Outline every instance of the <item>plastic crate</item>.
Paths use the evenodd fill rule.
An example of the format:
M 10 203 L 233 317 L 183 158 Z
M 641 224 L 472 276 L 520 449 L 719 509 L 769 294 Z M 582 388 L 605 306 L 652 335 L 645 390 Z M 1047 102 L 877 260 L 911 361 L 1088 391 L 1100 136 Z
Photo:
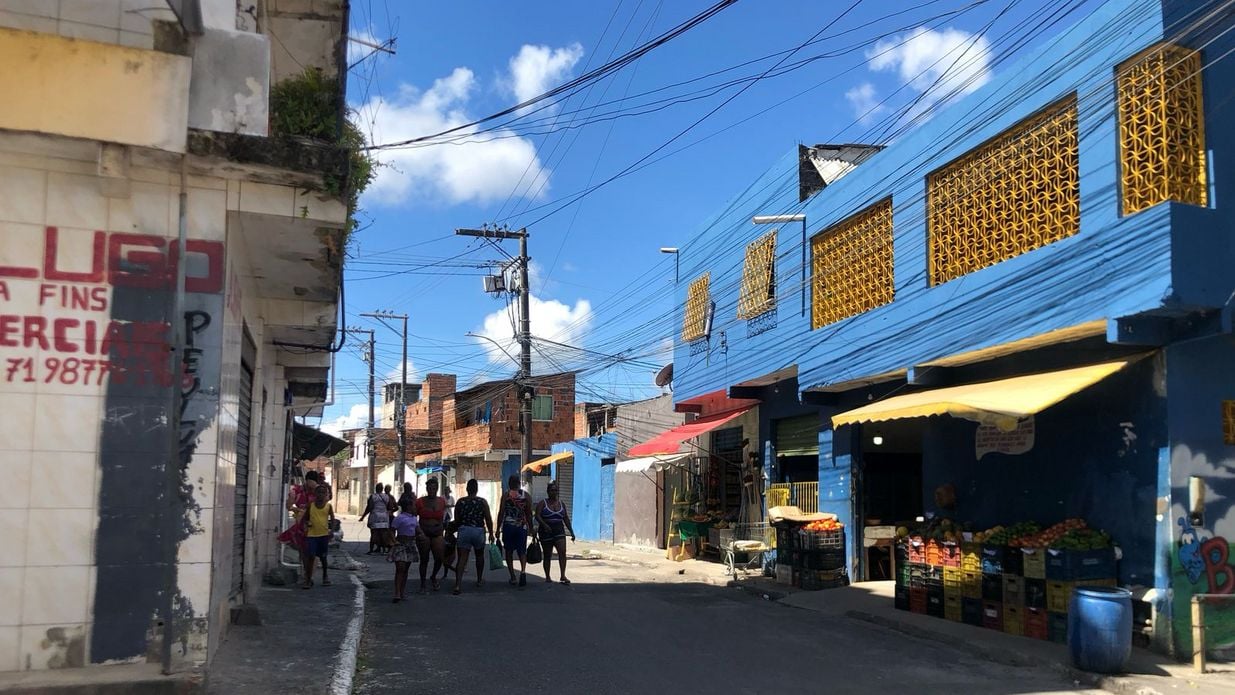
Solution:
M 1067 613 L 1047 612 L 1047 638 L 1049 641 L 1063 644 L 1067 642 L 1067 634 L 1068 618 Z
M 893 551 L 896 565 L 899 566 L 910 563 L 909 554 L 907 546 L 907 539 L 898 539 L 894 542 Z
M 1003 572 L 1005 574 L 1023 576 L 1023 554 L 1020 548 L 1014 547 L 1008 547 L 1004 549 Z
M 982 601 L 982 626 L 989 629 L 1002 630 L 1003 625 L 1002 618 L 1002 604 L 996 602 Z
M 950 620 L 958 622 L 962 621 L 962 599 L 958 596 L 945 596 L 944 601 L 944 618 Z
M 1022 562 L 1022 575 L 1028 579 L 1045 579 L 1046 575 L 1045 571 L 1046 565 L 1046 551 L 1042 548 L 1021 548 Z
M 1002 576 L 1003 584 L 1003 601 L 1005 606 L 1010 605 L 1018 607 L 1022 607 L 1025 601 L 1024 592 L 1024 580 L 1022 576 L 1006 574 Z
M 1047 600 L 1046 605 L 1048 611 L 1059 613 L 1068 613 L 1070 598 L 1072 590 L 1075 586 L 1073 582 L 1059 581 L 1048 581 L 1046 583 L 1046 596 Z
M 925 542 L 919 537 L 910 537 L 906 543 L 908 562 L 916 564 L 926 564 L 925 547 Z
M 1002 628 L 1005 633 L 1015 635 L 1024 635 L 1023 610 L 1020 606 L 1011 606 L 1005 603 L 1002 612 Z
M 895 578 L 896 585 L 907 587 L 910 585 L 910 567 L 907 565 L 898 565 L 896 569 Z
M 909 611 L 909 599 L 910 589 L 906 586 L 896 586 L 894 590 L 894 607 L 899 610 Z
M 939 545 L 940 551 L 941 565 L 946 568 L 960 568 L 961 558 L 961 552 L 960 547 L 957 543 L 951 542 L 944 542 Z
M 981 551 L 981 570 L 984 574 L 1003 575 L 1004 557 L 1006 549 L 1002 546 L 995 546 L 983 545 Z
M 1116 576 L 1115 554 L 1113 547 L 1104 549 L 1083 551 L 1048 549 L 1045 556 L 1046 570 L 1046 579 L 1057 581 L 1068 581 L 1104 579 Z
M 795 558 L 795 566 L 808 570 L 831 570 L 844 569 L 846 565 L 846 556 L 843 548 L 823 548 L 798 551 Z
M 927 574 L 927 566 L 922 564 L 913 564 L 908 565 L 909 581 L 910 588 L 925 588 L 925 582 Z
M 961 570 L 981 572 L 981 562 L 982 548 L 981 544 L 970 542 L 965 542 L 960 545 L 961 557 Z
M 1036 608 L 1025 608 L 1023 614 L 1024 636 L 1044 640 L 1048 639 L 1048 625 L 1047 610 Z
M 926 564 L 941 567 L 944 565 L 943 552 L 944 547 L 942 543 L 934 540 L 930 540 L 925 542 L 925 554 Z
M 911 588 L 909 591 L 909 609 L 911 612 L 925 614 L 927 602 L 926 589 L 921 589 Z
M 844 531 L 839 529 L 826 531 L 799 531 L 797 542 L 797 550 L 814 550 L 828 548 L 839 548 L 843 550 L 845 545 Z
M 944 588 L 944 593 L 945 597 L 952 598 L 961 599 L 963 596 L 962 586 L 959 584 L 950 585 L 945 583 Z
M 926 614 L 931 616 L 940 618 L 944 617 L 944 611 L 945 597 L 941 586 L 938 590 L 928 588 L 926 593 L 927 595 L 927 603 Z
M 959 586 L 962 580 L 963 574 L 962 570 L 958 567 L 944 566 L 942 570 L 942 578 L 945 586 L 954 585 Z
M 961 602 L 962 614 L 962 622 L 976 626 L 982 626 L 983 610 L 983 605 L 981 600 L 976 599 L 962 598 Z
M 962 570 L 962 574 L 961 593 L 963 598 L 970 599 L 981 599 L 982 595 L 982 575 L 980 571 L 972 570 Z
M 812 591 L 842 587 L 848 584 L 847 574 L 843 570 L 802 570 L 799 574 L 799 588 L 806 591 Z
M 988 601 L 1002 603 L 1003 597 L 1003 579 L 1002 575 L 988 574 L 981 574 L 981 596 L 984 601 Z
M 1026 578 L 1024 581 L 1024 604 L 1026 608 L 1039 609 L 1047 609 L 1047 582 L 1043 579 L 1036 579 Z

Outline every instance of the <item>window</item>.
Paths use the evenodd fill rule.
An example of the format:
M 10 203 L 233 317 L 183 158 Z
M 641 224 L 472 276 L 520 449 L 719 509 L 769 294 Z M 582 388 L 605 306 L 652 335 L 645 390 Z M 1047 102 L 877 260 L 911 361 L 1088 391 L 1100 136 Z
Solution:
M 738 308 L 738 319 L 751 319 L 774 309 L 776 284 L 775 275 L 775 256 L 777 231 L 774 230 L 747 245 Z
M 532 420 L 549 421 L 553 419 L 553 396 L 551 395 L 536 395 L 533 400 L 532 405 Z
M 1207 204 L 1206 161 L 1200 53 L 1186 48 L 1167 44 L 1155 47 L 1123 64 L 1117 70 L 1118 141 L 1123 214 L 1131 214 L 1168 200 L 1203 206 Z
M 705 273 L 689 284 L 683 322 L 682 337 L 682 342 L 690 342 L 705 337 L 707 318 L 710 302 L 709 286 L 710 278 L 710 273 Z
M 892 201 L 888 198 L 865 209 L 816 235 L 811 241 L 812 263 L 812 328 L 818 328 L 891 302 L 894 295 Z
M 927 177 L 928 267 L 930 285 L 938 285 L 1070 236 L 1079 232 L 1079 188 L 1076 96 L 1071 95 L 1051 105 Z

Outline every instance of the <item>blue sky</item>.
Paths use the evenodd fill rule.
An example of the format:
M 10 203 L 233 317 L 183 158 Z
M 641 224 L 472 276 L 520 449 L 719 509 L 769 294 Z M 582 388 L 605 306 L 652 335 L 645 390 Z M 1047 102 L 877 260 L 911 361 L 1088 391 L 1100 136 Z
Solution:
M 399 335 L 359 313 L 380 308 L 410 315 L 409 372 L 412 382 L 431 372 L 459 373 L 460 384 L 512 375 L 516 366 L 492 344 L 467 333 L 483 334 L 515 351 L 507 299 L 482 292 L 483 262 L 505 260 L 501 251 L 476 240 L 452 236 L 454 228 L 493 223 L 530 227 L 534 336 L 592 351 L 587 353 L 542 341 L 533 355 L 537 372 L 584 368 L 578 400 L 610 402 L 655 395 L 654 366 L 666 363 L 675 323 L 672 312 L 673 258 L 657 249 L 684 245 L 719 208 L 800 143 L 857 142 L 886 144 L 897 132 L 985 83 L 1011 59 L 1091 12 L 1097 0 L 938 0 L 931 2 L 811 2 L 804 0 L 742 0 L 686 33 L 556 105 L 489 134 L 462 134 L 464 143 L 379 150 L 379 178 L 362 199 L 361 229 L 353 241 L 346 273 L 346 325 L 377 330 L 378 383 L 400 369 Z M 374 144 L 383 145 L 439 132 L 500 111 L 618 57 L 706 9 L 712 3 L 639 1 L 406 3 L 395 0 L 353 0 L 352 35 L 369 42 L 395 41 L 393 57 L 353 42 L 349 97 L 356 119 Z M 335 397 L 321 424 L 331 430 L 364 425 L 368 367 L 360 360 L 357 336 L 338 354 Z M 646 165 L 575 200 L 575 194 L 606 181 L 647 156 Z M 615 352 L 633 360 L 606 367 Z

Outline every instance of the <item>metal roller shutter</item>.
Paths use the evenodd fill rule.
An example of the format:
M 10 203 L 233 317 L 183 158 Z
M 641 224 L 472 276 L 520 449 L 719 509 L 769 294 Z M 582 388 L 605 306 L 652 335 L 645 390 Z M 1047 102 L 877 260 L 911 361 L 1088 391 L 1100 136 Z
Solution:
M 232 548 L 232 566 L 230 592 L 234 596 L 243 590 L 245 551 L 246 547 L 250 458 L 250 437 L 252 417 L 252 394 L 254 375 L 248 363 L 242 361 L 240 378 L 239 413 L 237 427 L 233 529 Z

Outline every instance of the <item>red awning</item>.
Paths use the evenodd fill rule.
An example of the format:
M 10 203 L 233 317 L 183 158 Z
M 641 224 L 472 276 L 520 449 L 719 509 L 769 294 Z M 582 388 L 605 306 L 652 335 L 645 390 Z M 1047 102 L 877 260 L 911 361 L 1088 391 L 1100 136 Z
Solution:
M 632 447 L 629 451 L 629 457 L 639 457 L 678 453 L 683 442 L 719 427 L 750 410 L 754 406 L 747 406 L 738 409 L 699 418 L 693 422 L 670 429 L 648 441 Z

